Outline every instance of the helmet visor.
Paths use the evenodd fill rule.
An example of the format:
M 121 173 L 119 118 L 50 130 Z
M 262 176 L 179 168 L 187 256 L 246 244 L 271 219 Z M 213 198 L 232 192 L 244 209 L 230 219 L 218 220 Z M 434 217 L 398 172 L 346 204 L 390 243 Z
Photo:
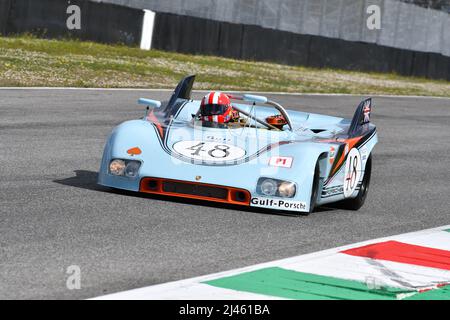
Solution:
M 220 104 L 209 104 L 201 106 L 201 114 L 204 116 L 220 115 L 225 113 L 227 110 L 229 106 Z

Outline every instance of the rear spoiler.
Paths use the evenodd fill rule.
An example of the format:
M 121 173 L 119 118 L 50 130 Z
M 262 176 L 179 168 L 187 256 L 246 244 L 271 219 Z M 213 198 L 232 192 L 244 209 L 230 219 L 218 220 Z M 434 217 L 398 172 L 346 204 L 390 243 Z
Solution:
M 365 129 L 370 122 L 370 118 L 372 109 L 372 98 L 369 98 L 362 101 L 358 106 L 356 110 L 349 128 L 348 133 L 349 138 L 355 137 L 359 135 L 363 129 Z

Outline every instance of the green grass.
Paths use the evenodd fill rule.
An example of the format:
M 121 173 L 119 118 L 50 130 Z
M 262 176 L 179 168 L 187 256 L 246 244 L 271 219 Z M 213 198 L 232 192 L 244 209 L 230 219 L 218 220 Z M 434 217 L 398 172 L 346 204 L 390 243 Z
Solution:
M 243 61 L 210 56 L 181 54 L 156 50 L 146 51 L 119 45 L 108 45 L 70 40 L 46 40 L 28 36 L 0 37 L 0 86 L 55 86 L 86 87 L 173 88 L 182 77 L 189 74 L 197 74 L 195 89 L 208 89 L 318 93 L 385 94 L 410 95 L 445 96 L 450 97 L 450 82 L 400 76 L 395 74 L 386 74 L 300 67 L 261 62 Z

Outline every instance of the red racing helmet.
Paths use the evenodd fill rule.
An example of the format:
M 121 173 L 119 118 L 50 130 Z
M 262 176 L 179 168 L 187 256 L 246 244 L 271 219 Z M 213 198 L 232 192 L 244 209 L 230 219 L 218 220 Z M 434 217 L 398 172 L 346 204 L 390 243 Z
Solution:
M 227 123 L 234 120 L 238 117 L 238 113 L 234 110 L 232 106 L 229 98 L 225 93 L 212 91 L 203 98 L 201 102 L 200 108 L 200 112 L 201 120 L 203 121 L 221 123 Z

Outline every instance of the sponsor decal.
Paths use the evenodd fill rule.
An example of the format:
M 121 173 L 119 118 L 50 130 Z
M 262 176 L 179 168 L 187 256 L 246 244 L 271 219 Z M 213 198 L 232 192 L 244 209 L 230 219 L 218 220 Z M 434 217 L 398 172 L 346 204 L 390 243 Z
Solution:
M 269 161 L 269 165 L 271 166 L 282 167 L 291 168 L 292 166 L 293 158 L 291 157 L 281 157 L 275 156 L 277 157 L 271 157 Z
M 362 162 L 360 153 L 357 148 L 352 148 L 349 153 L 347 159 L 345 166 L 344 185 L 344 195 L 346 198 L 351 196 L 356 189 L 361 175 Z
M 216 137 L 211 135 L 207 135 L 205 138 L 205 140 L 209 141 L 224 142 L 231 142 L 231 138 L 221 137 Z
M 179 141 L 173 145 L 173 149 L 178 153 L 184 156 L 194 160 L 198 160 L 208 162 L 217 162 L 232 161 L 237 160 L 243 158 L 246 154 L 245 150 L 235 146 L 229 144 L 218 142 L 192 141 Z
M 141 149 L 137 147 L 133 147 L 135 148 L 132 148 L 128 150 L 127 151 L 128 154 L 132 156 L 139 155 L 142 153 Z
M 251 199 L 251 204 L 255 206 L 270 208 L 278 209 L 293 210 L 306 210 L 306 203 L 304 202 L 296 201 L 281 199 L 271 198 L 255 197 Z
M 329 160 L 330 164 L 334 164 L 333 163 L 335 159 L 336 151 L 334 147 L 330 147 L 329 156 Z
M 324 198 L 339 194 L 341 194 L 345 191 L 344 190 L 343 186 L 334 186 L 336 187 L 331 187 L 322 191 L 322 198 Z
M 362 161 L 366 161 L 368 157 L 368 149 L 365 145 L 362 149 L 361 147 L 360 154 L 361 152 L 361 157 Z

